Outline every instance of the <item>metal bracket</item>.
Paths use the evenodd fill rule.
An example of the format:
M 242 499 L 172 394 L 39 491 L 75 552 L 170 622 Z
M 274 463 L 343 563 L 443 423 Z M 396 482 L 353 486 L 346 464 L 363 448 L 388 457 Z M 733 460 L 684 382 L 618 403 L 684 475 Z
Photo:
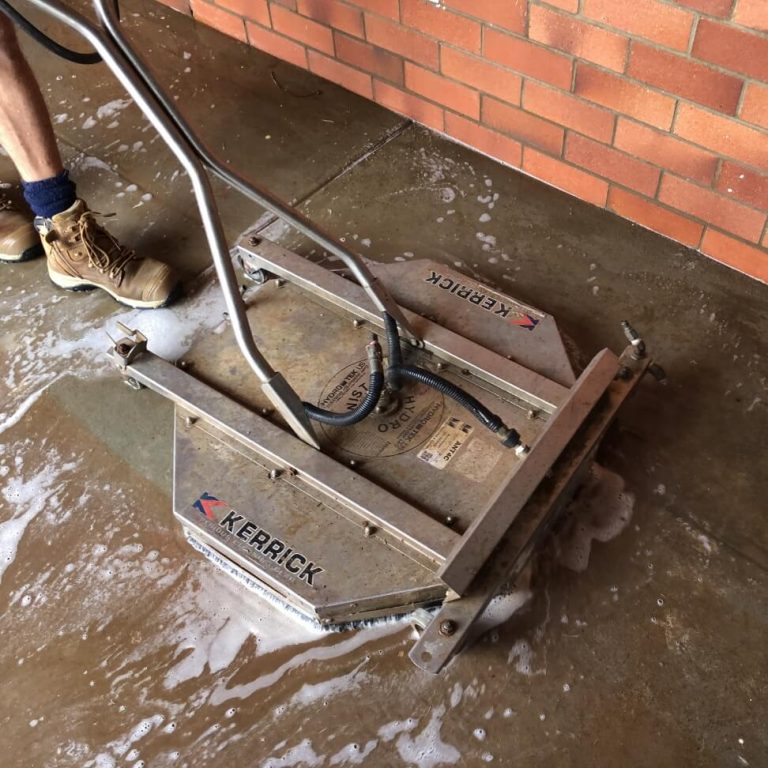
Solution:
M 501 587 L 518 576 L 527 563 L 535 549 L 548 533 L 583 476 L 600 442 L 620 407 L 640 382 L 648 367 L 649 359 L 637 360 L 634 356 L 634 348 L 630 345 L 619 358 L 619 364 L 629 371 L 628 377 L 618 377 L 611 382 L 606 392 L 606 397 L 579 431 L 578 444 L 574 438 L 554 465 L 552 475 L 544 480 L 518 514 L 513 525 L 504 534 L 499 545 L 471 584 L 467 593 L 458 600 L 446 600 L 419 637 L 408 655 L 415 665 L 436 675 L 445 667 L 471 637 L 472 627 Z
M 122 371 L 138 357 L 147 351 L 147 338 L 143 333 L 136 329 L 131 329 L 119 321 L 116 326 L 125 335 L 121 338 L 114 342 L 114 346 L 109 350 L 108 354 Z

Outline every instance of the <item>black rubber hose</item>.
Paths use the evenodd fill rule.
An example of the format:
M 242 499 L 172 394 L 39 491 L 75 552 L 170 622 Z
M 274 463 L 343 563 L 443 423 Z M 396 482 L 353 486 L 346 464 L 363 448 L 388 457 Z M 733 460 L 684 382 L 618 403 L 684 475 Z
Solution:
M 86 65 L 101 63 L 102 59 L 98 52 L 84 53 L 69 49 L 49 37 L 35 26 L 19 12 L 5 0 L 0 0 L 0 12 L 8 16 L 16 25 L 51 52 L 60 57 L 74 63 Z
M 468 411 L 484 426 L 495 434 L 504 426 L 503 420 L 497 415 L 492 412 L 475 398 L 451 382 L 425 369 L 413 366 L 402 365 L 396 370 L 399 376 L 422 383 L 451 398 Z
M 382 371 L 371 371 L 368 391 L 363 399 L 355 409 L 343 413 L 339 413 L 323 409 L 306 402 L 303 403 L 307 415 L 310 419 L 325 424 L 338 427 L 344 427 L 351 426 L 361 421 L 371 413 L 377 404 L 382 392 L 384 384 L 384 376 Z
M 396 392 L 400 390 L 402 385 L 401 378 L 398 373 L 398 369 L 402 366 L 402 351 L 400 345 L 400 339 L 397 324 L 392 316 L 385 312 L 383 316 L 384 318 L 388 352 L 388 367 L 386 371 L 386 381 L 388 386 L 391 391 Z
M 391 389 L 393 380 L 398 390 L 403 378 L 414 380 L 432 388 L 453 400 L 467 410 L 484 426 L 495 434 L 499 434 L 503 444 L 507 447 L 515 447 L 521 444 L 520 434 L 515 430 L 506 426 L 501 418 L 490 410 L 474 397 L 446 379 L 425 369 L 415 366 L 403 365 L 397 324 L 389 314 L 385 312 L 384 316 L 388 347 L 389 366 L 386 373 L 387 382 Z
M 366 350 L 370 374 L 368 391 L 357 407 L 344 413 L 340 413 L 326 410 L 307 402 L 303 403 L 307 416 L 311 419 L 332 426 L 343 427 L 352 426 L 367 417 L 375 408 L 381 396 L 384 386 L 384 374 L 382 364 L 382 352 L 377 335 L 373 334 L 371 340 L 366 346 Z

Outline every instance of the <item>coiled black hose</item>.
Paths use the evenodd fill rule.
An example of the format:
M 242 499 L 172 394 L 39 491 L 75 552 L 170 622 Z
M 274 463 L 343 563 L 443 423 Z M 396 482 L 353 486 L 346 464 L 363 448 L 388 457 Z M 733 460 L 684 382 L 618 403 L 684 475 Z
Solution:
M 377 404 L 384 388 L 384 374 L 382 368 L 382 361 L 381 348 L 375 334 L 367 347 L 367 351 L 370 371 L 369 388 L 364 398 L 357 407 L 349 411 L 341 413 L 326 410 L 307 402 L 303 403 L 306 414 L 311 419 L 330 426 L 343 427 L 351 426 L 363 420 L 373 411 Z
M 449 397 L 471 413 L 480 423 L 495 434 L 504 426 L 503 420 L 497 415 L 493 413 L 475 398 L 451 382 L 425 369 L 414 366 L 401 365 L 396 371 L 399 376 L 422 383 Z
M 403 365 L 399 334 L 396 321 L 386 312 L 384 317 L 388 348 L 389 365 L 386 374 L 387 382 L 391 389 L 393 381 L 397 390 L 401 385 L 401 380 L 405 378 L 422 383 L 449 397 L 471 413 L 479 422 L 493 433 L 498 435 L 506 447 L 515 447 L 521 445 L 520 434 L 514 429 L 507 427 L 499 416 L 495 414 L 474 397 L 446 379 L 425 369 L 415 366 Z
M 99 63 L 103 60 L 97 52 L 85 53 L 72 50 L 60 44 L 41 31 L 5 0 L 0 0 L 0 13 L 4 13 L 20 28 L 51 52 L 60 57 L 74 63 L 87 65 Z

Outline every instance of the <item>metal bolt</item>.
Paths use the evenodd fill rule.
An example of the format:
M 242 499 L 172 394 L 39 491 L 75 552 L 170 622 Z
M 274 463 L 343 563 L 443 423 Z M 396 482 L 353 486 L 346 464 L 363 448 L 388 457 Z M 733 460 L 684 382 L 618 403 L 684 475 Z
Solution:
M 451 526 L 456 522 L 456 518 L 455 517 L 451 515 L 447 515 L 444 520 L 446 525 Z
M 123 357 L 127 357 L 131 351 L 133 347 L 133 345 L 127 342 L 121 342 L 116 343 L 115 350 L 119 356 Z
M 272 414 L 272 409 L 265 407 L 264 407 L 260 409 L 260 412 L 262 416 L 266 417 Z
M 282 470 L 276 468 L 272 468 L 269 472 L 268 476 L 270 480 L 274 481 L 278 479 L 282 474 Z
M 467 376 L 471 373 L 470 372 L 468 369 L 462 369 L 461 372 L 462 375 Z
M 256 236 L 252 236 L 250 237 L 249 238 L 249 244 L 252 246 L 256 246 L 260 244 L 261 240 L 262 239 Z
M 286 283 L 287 281 L 283 278 L 278 278 L 276 282 L 278 287 L 283 287 Z
M 357 466 L 357 461 L 353 459 L 350 459 L 348 463 L 349 463 L 349 466 L 353 468 L 356 466 Z
M 444 636 L 451 636 L 455 633 L 457 629 L 457 625 L 455 621 L 448 619 L 441 621 L 439 628 L 439 633 Z
M 534 409 L 531 409 L 527 411 L 526 415 L 529 420 L 532 420 L 536 418 L 538 414 L 538 411 Z
M 358 328 L 362 326 L 364 323 L 364 321 L 358 318 L 354 318 L 352 323 L 354 328 Z
M 185 360 L 180 360 L 178 364 L 181 369 L 186 369 L 188 366 L 189 365 L 187 361 Z
M 437 371 L 443 371 L 446 367 L 446 365 L 442 362 L 438 362 L 436 366 Z
M 666 377 L 666 373 L 662 367 L 656 363 L 651 363 L 648 368 L 649 373 L 658 381 L 661 382 L 665 381 Z
M 365 537 L 369 537 L 373 535 L 376 531 L 376 527 L 371 524 L 366 522 L 364 525 L 363 532 Z
M 185 425 L 187 428 L 191 428 L 196 422 L 198 418 L 188 415 L 185 418 Z
M 632 370 L 628 367 L 622 366 L 616 374 L 616 378 L 623 380 L 627 380 L 631 378 L 633 374 Z

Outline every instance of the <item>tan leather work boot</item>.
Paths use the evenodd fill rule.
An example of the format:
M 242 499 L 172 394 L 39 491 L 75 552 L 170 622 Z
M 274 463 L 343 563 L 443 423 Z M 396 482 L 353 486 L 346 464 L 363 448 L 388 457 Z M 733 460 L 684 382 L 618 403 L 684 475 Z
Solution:
M 158 308 L 170 303 L 177 297 L 180 287 L 179 278 L 168 265 L 150 258 L 140 258 L 123 246 L 109 233 L 96 222 L 94 212 L 90 211 L 84 201 L 78 199 L 70 208 L 48 219 L 37 217 L 34 224 L 41 236 L 46 255 L 49 276 L 57 286 L 70 290 L 88 290 L 100 287 L 120 303 L 136 308 Z
M 7 262 L 23 262 L 42 255 L 43 249 L 38 236 L 29 218 L 15 208 L 10 200 L 0 197 L 0 261 Z

